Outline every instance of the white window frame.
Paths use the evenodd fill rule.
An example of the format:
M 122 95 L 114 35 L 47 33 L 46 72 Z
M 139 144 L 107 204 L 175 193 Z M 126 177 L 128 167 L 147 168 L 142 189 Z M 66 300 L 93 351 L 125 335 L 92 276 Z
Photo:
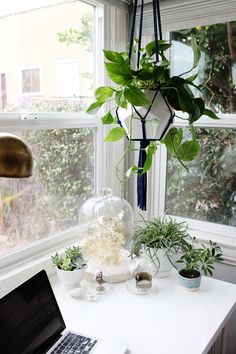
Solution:
M 20 86 L 19 91 L 22 96 L 38 96 L 42 95 L 43 89 L 42 91 L 43 84 L 42 73 L 42 69 L 41 65 L 35 65 L 33 66 L 25 66 L 20 68 L 20 78 L 19 83 L 20 81 Z M 31 92 L 23 92 L 23 71 L 29 70 L 33 70 L 35 69 L 39 69 L 39 83 L 40 89 L 39 91 Z
M 114 174 L 114 161 L 118 161 L 124 150 L 122 143 L 119 147 L 102 142 L 107 134 L 107 127 L 103 127 L 100 118 L 104 111 L 104 108 L 99 114 L 92 116 L 85 113 L 33 113 L 28 114 L 12 113 L 0 113 L 0 131 L 10 130 L 15 131 L 19 130 L 61 128 L 81 128 L 88 127 L 95 128 L 96 132 L 95 158 L 96 178 L 96 193 L 100 194 L 102 187 L 111 187 L 114 195 L 120 195 L 121 189 L 120 184 Z M 37 270 L 44 267 L 50 272 L 52 272 L 52 265 L 50 259 L 50 254 L 61 249 L 66 247 L 70 244 L 76 244 L 85 232 L 84 225 L 79 226 L 65 231 L 61 233 L 38 242 L 24 249 L 19 250 L 0 258 L 0 280 L 1 284 L 14 284 L 15 280 L 23 279 Z M 102 49 L 105 48 L 115 49 L 116 43 L 126 42 L 126 38 L 120 38 L 119 31 L 116 26 L 127 25 L 127 15 L 124 19 L 124 13 L 127 14 L 127 9 L 116 9 L 109 5 L 103 5 L 96 1 L 92 0 L 86 2 L 95 6 L 95 47 L 96 59 L 94 64 L 96 73 L 95 82 L 95 86 L 104 85 L 105 79 L 104 61 Z M 112 22 L 113 26 L 109 27 Z

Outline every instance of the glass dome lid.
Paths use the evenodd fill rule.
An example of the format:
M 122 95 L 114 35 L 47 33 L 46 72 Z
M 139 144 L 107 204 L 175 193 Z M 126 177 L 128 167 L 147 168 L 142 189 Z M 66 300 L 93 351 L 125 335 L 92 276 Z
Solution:
M 104 217 L 113 218 L 118 217 L 122 219 L 125 235 L 128 236 L 132 235 L 134 219 L 132 207 L 125 199 L 117 197 L 112 195 L 112 190 L 109 188 L 103 188 L 102 191 L 101 196 L 95 197 L 90 198 L 83 203 L 80 209 L 79 214 L 79 223 L 90 223 Z

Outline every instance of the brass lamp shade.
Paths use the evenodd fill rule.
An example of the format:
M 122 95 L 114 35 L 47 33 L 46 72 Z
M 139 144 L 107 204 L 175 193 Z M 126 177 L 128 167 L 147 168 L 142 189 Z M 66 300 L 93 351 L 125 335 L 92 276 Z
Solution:
M 0 133 L 0 177 L 21 178 L 32 176 L 33 160 L 31 152 L 23 140 L 16 136 L 12 134 L 8 133 Z

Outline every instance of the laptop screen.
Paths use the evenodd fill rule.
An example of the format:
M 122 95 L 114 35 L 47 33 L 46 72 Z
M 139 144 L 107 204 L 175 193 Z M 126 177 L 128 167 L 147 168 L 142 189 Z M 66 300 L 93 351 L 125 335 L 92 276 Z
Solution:
M 46 352 L 47 346 L 57 339 L 61 332 L 66 328 L 47 276 L 46 272 L 43 270 L 5 296 L 0 301 L 0 352 L 6 354 L 41 354 Z

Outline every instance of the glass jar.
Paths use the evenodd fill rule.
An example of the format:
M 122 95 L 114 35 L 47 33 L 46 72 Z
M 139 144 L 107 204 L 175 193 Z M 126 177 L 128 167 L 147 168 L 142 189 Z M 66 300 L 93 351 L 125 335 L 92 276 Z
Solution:
M 94 269 L 94 271 L 86 274 L 85 280 L 87 289 L 90 293 L 94 293 L 96 295 L 102 295 L 107 293 L 111 291 L 112 287 L 112 284 L 109 272 L 106 270 L 102 263 L 100 263 L 97 268 L 98 269 Z
M 133 211 L 131 206 L 125 199 L 117 197 L 112 195 L 112 190 L 109 188 L 103 188 L 102 191 L 101 196 L 95 197 L 90 198 L 83 203 L 80 209 L 79 214 L 79 223 L 87 223 L 91 224 L 98 219 L 106 217 L 107 218 L 115 218 L 119 217 L 122 222 L 124 233 L 127 240 L 133 233 L 133 229 L 134 219 Z
M 131 261 L 126 282 L 126 286 L 129 291 L 135 294 L 139 295 L 143 295 L 148 294 L 152 292 L 155 286 L 154 283 L 155 269 L 152 263 L 145 257 L 140 256 L 135 258 Z

